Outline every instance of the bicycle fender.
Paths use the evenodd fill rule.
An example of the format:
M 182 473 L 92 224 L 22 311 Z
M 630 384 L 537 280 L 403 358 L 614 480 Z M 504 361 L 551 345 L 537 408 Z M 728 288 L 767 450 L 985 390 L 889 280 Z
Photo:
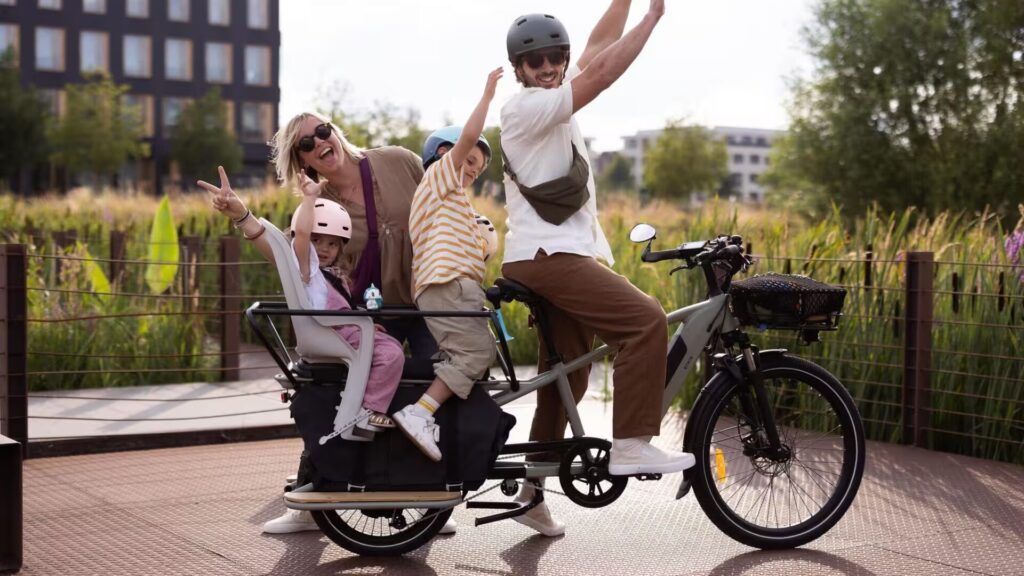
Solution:
M 722 371 L 717 373 L 704 385 L 694 402 L 684 432 L 683 448 L 684 452 L 694 453 L 694 449 L 691 444 L 695 436 L 695 431 L 690 429 L 698 418 L 693 417 L 701 406 L 706 391 L 712 386 L 717 384 L 719 380 L 728 379 L 734 379 L 738 377 L 727 371 Z M 675 497 L 677 500 L 687 495 L 690 489 L 695 471 L 695 466 L 683 471 L 682 478 Z M 789 349 L 770 349 L 759 352 L 759 356 L 763 359 L 774 357 L 780 357 L 787 353 Z M 737 365 L 742 366 L 742 356 L 738 355 L 735 359 Z

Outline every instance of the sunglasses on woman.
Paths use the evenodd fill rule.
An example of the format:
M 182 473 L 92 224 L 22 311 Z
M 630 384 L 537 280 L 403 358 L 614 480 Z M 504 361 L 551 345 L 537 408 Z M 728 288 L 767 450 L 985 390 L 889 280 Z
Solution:
M 564 50 L 560 50 L 538 51 L 529 53 L 523 56 L 523 59 L 530 68 L 536 69 L 542 67 L 545 59 L 553 66 L 560 66 L 564 65 L 568 57 L 568 53 Z
M 316 145 L 314 137 L 325 141 L 332 135 L 332 128 L 330 124 L 325 122 L 315 127 L 313 134 L 301 137 L 298 142 L 297 147 L 300 151 L 308 153 L 313 151 Z

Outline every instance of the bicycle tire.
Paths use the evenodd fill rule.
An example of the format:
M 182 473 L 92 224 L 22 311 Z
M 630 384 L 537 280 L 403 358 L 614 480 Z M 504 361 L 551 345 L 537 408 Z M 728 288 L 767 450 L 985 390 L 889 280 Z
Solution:
M 723 373 L 716 375 L 706 387 L 693 411 L 695 437 L 686 443 L 694 453 L 696 460 L 693 477 L 693 489 L 699 503 L 711 521 L 728 536 L 744 544 L 761 549 L 789 549 L 806 544 L 821 536 L 839 521 L 854 500 L 862 478 L 865 460 L 865 445 L 863 425 L 852 398 L 838 380 L 824 368 L 803 359 L 787 355 L 762 355 L 760 365 L 782 443 L 791 450 L 792 457 L 782 462 L 753 454 L 751 429 L 740 408 L 737 382 Z M 823 401 L 821 412 L 810 409 L 808 403 L 816 397 Z M 804 443 L 801 434 L 817 434 L 809 443 Z M 780 520 L 780 506 L 787 506 L 785 523 Z M 810 479 L 809 488 L 796 481 Z M 795 510 L 798 521 L 792 519 Z
M 354 553 L 365 556 L 398 556 L 416 549 L 425 544 L 437 534 L 452 514 L 452 508 L 439 511 L 428 509 L 406 509 L 398 510 L 404 517 L 418 515 L 420 519 L 415 518 L 404 528 L 394 531 L 390 529 L 387 517 L 381 516 L 381 511 L 375 509 L 368 514 L 361 510 L 341 510 L 313 511 L 312 515 L 321 532 L 339 546 Z M 368 524 L 376 531 L 380 527 L 380 534 L 365 532 Z

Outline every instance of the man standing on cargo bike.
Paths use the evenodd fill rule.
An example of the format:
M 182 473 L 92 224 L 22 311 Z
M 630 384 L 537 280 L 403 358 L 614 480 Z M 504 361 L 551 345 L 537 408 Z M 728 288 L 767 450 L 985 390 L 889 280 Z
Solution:
M 591 350 L 595 335 L 619 348 L 614 363 L 613 438 L 608 472 L 614 475 L 670 473 L 686 469 L 695 463 L 692 454 L 662 450 L 650 444 L 650 438 L 659 434 L 666 367 L 666 319 L 660 304 L 607 267 L 615 262 L 597 216 L 596 190 L 585 145 L 574 115 L 615 82 L 636 59 L 664 12 L 664 0 L 651 0 L 649 10 L 635 27 L 623 34 L 631 0 L 614 0 L 595 27 L 575 66 L 570 66 L 570 39 L 561 21 L 547 14 L 531 14 L 515 19 L 507 35 L 508 57 L 523 88 L 501 109 L 501 143 L 504 156 L 508 223 L 502 271 L 503 276 L 528 288 L 551 304 L 545 308 L 555 347 L 566 362 Z M 530 436 L 532 442 L 563 439 L 568 419 L 555 386 L 540 388 Z M 561 535 L 565 529 L 542 503 L 515 519 L 547 536 Z M 587 389 L 589 370 L 582 369 L 568 377 L 577 404 Z M 525 483 L 516 500 L 529 501 L 542 483 Z M 545 345 L 540 343 L 539 370 L 545 370 L 549 361 Z M 557 454 L 533 455 L 535 461 L 557 460 Z

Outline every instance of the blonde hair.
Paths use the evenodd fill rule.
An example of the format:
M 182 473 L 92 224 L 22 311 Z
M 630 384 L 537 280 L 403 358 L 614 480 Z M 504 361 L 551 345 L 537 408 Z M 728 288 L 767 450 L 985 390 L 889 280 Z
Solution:
M 298 175 L 302 169 L 296 146 L 301 136 L 299 132 L 301 124 L 308 118 L 312 117 L 324 123 L 329 123 L 340 141 L 343 152 L 353 161 L 360 161 L 363 157 L 363 150 L 349 142 L 341 129 L 332 122 L 330 118 L 315 112 L 303 112 L 293 117 L 275 135 L 271 144 L 271 160 L 274 164 L 278 180 L 284 185 L 297 184 Z

